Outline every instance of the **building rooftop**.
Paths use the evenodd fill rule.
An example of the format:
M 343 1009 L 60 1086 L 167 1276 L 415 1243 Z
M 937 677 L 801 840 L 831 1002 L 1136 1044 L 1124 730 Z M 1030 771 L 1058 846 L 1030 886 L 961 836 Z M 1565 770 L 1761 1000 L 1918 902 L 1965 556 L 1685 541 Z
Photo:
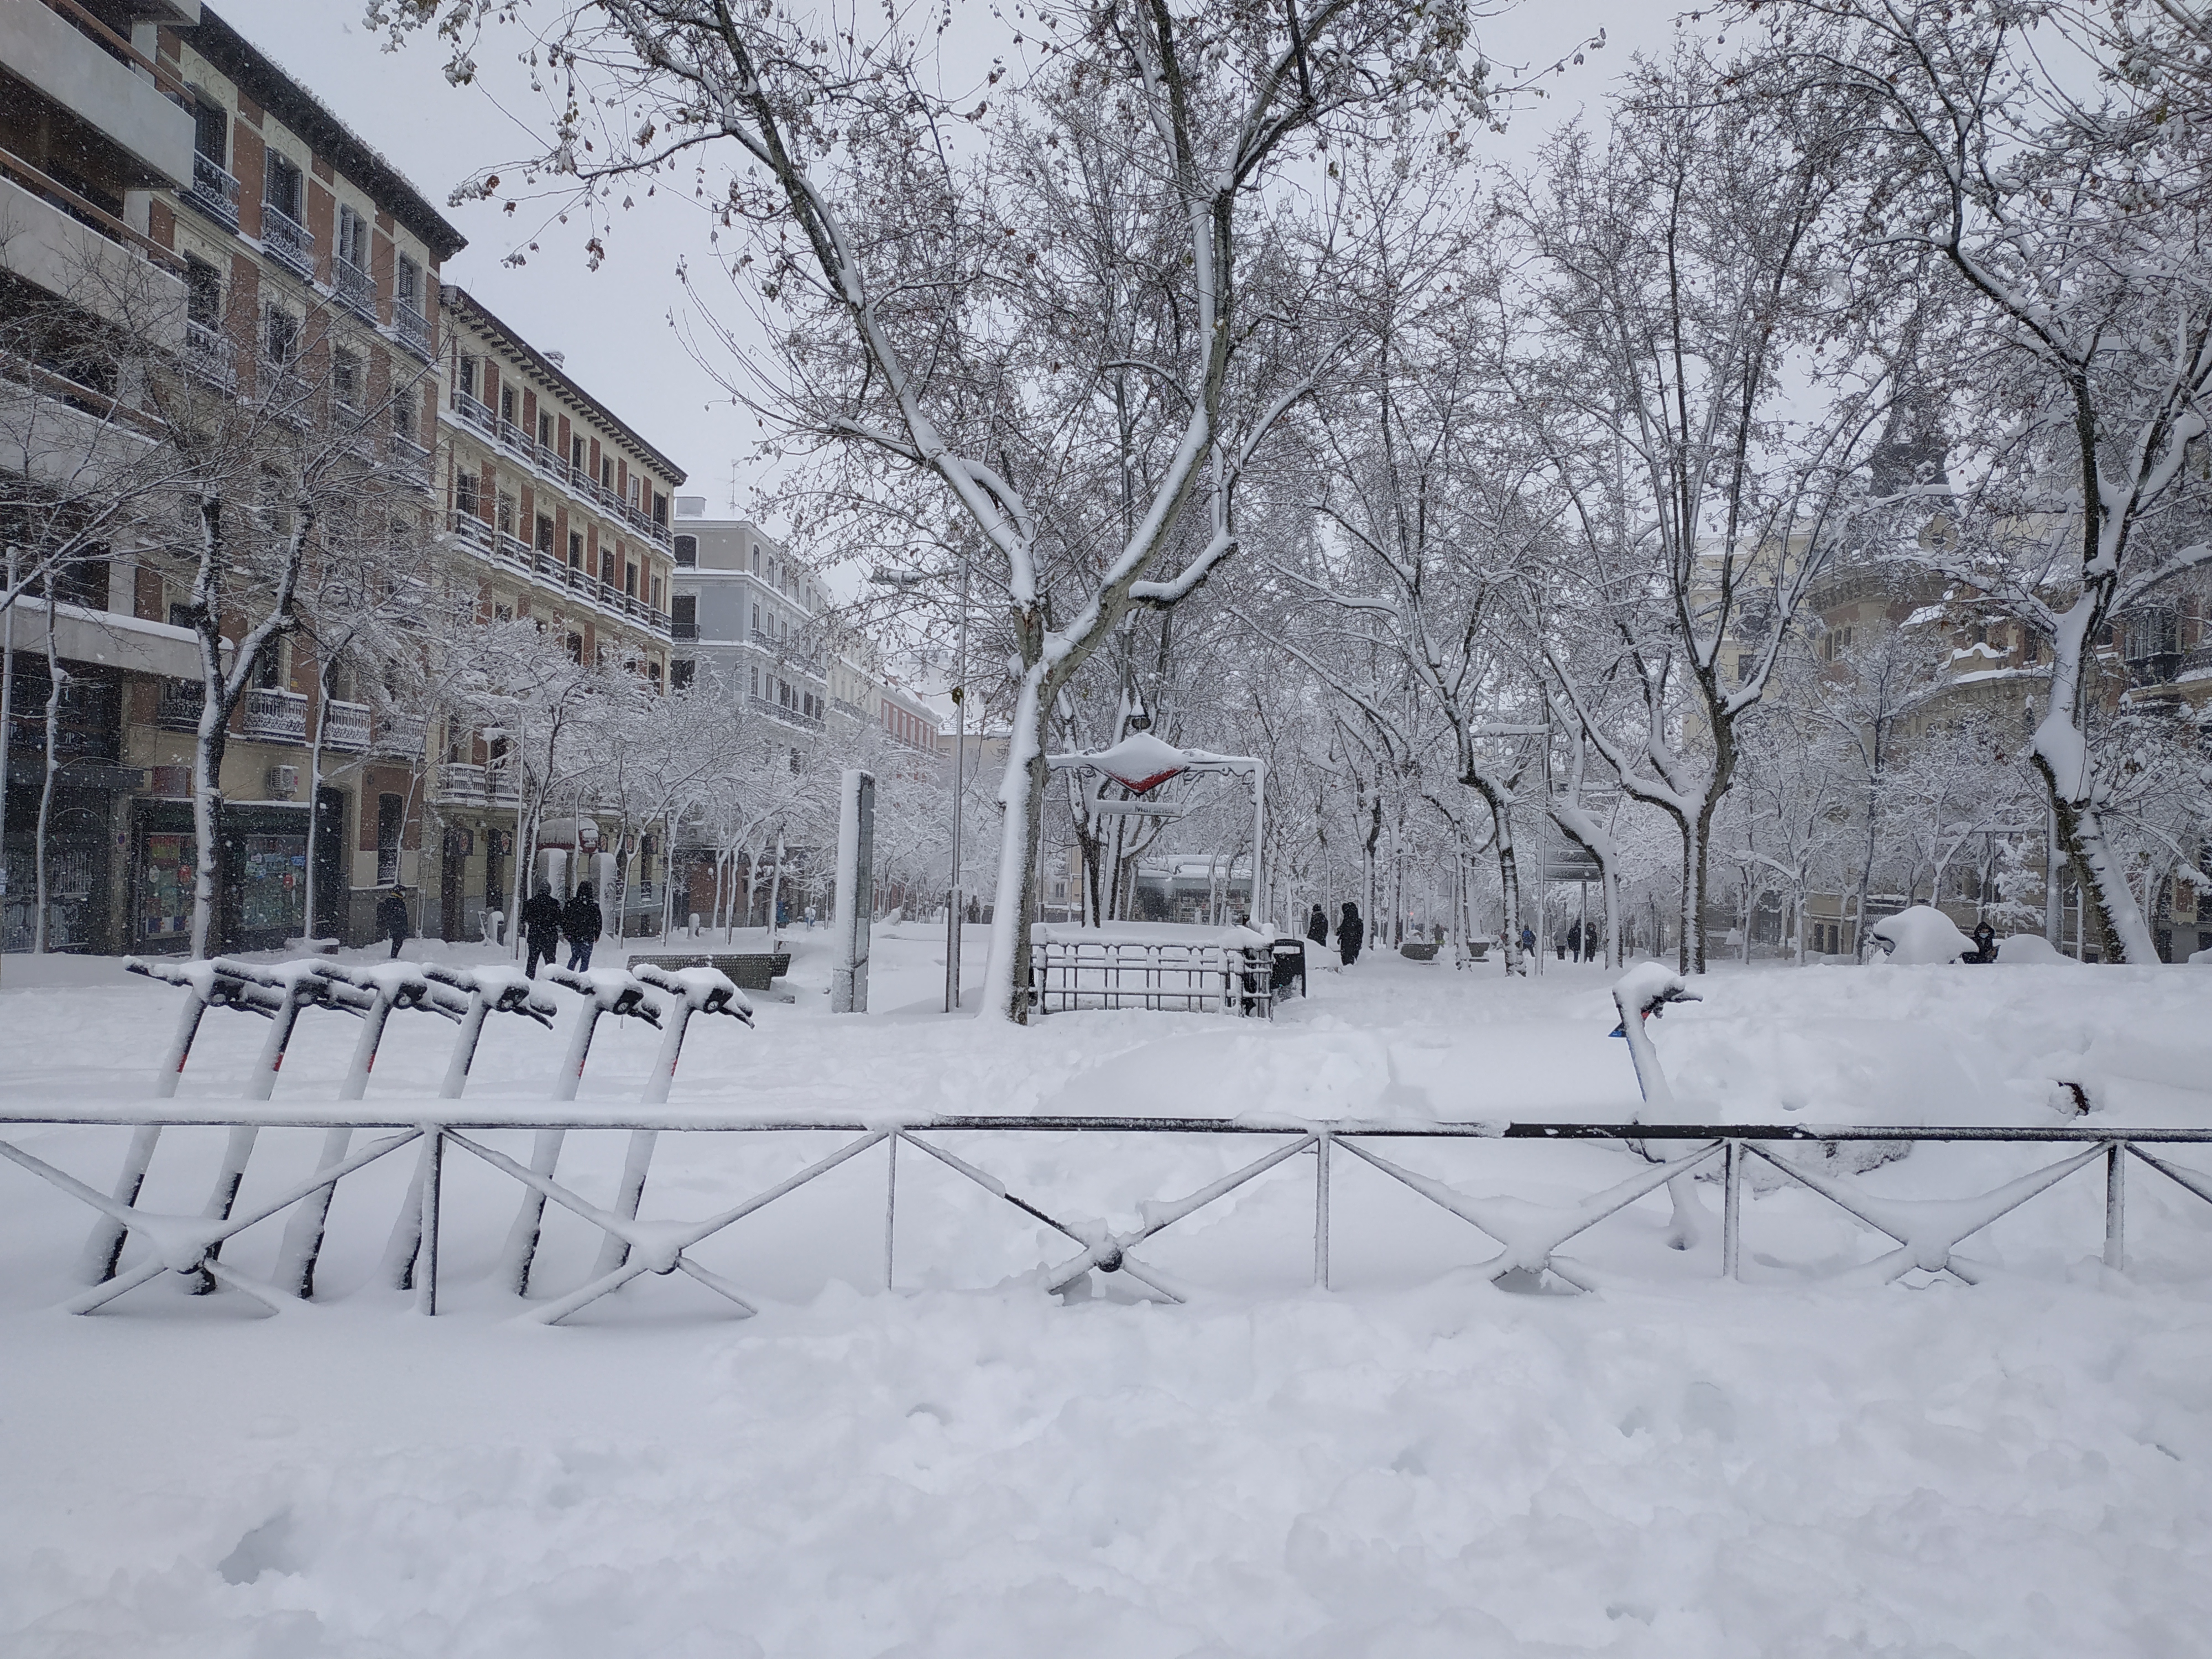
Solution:
M 288 128 L 308 142 L 337 168 L 361 185 L 442 262 L 466 246 L 466 237 L 428 203 L 409 180 L 376 149 L 357 136 L 298 82 L 210 9 L 203 8 L 186 40 L 191 46 Z

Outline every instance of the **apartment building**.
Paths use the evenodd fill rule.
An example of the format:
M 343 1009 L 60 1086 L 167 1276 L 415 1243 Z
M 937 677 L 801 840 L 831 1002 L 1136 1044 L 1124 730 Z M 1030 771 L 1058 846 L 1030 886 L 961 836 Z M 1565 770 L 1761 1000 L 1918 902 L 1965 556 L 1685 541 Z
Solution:
M 706 518 L 702 497 L 679 498 L 673 550 L 676 573 L 672 629 L 679 652 L 674 676 L 679 685 L 710 672 L 763 720 L 793 733 L 823 732 L 830 712 L 829 659 L 816 624 L 829 597 L 813 573 L 781 545 L 746 520 Z
M 213 395 L 267 408 L 285 397 L 344 421 L 350 450 L 377 495 L 431 514 L 429 430 L 436 406 L 435 329 L 423 300 L 463 237 L 372 149 L 198 0 L 31 0 L 0 15 L 0 256 L 7 283 L 98 312 L 131 295 L 128 324 Z M 189 761 L 203 698 L 196 641 L 177 617 L 190 591 L 191 567 L 142 548 L 115 547 L 57 596 L 51 623 L 65 675 L 64 766 L 50 852 L 49 944 L 107 951 L 181 948 L 189 928 L 192 854 Z M 340 674 L 325 706 L 317 665 L 303 641 L 288 640 L 265 656 L 233 721 L 222 775 L 227 848 L 217 937 L 225 948 L 264 948 L 304 932 L 307 819 L 319 813 L 317 931 L 363 934 L 378 887 L 407 880 L 420 838 L 421 729 L 379 729 Z M 42 734 L 22 714 L 45 702 L 45 606 L 19 610 L 8 841 L 9 948 L 30 928 L 18 867 L 30 854 L 21 768 L 42 769 Z M 310 802 L 306 747 L 319 728 L 332 781 Z M 43 386 L 66 406 L 84 389 Z
M 671 660 L 676 544 L 672 531 L 672 497 L 685 474 L 567 373 L 561 354 L 534 347 L 466 290 L 447 284 L 441 291 L 443 395 L 436 408 L 437 470 L 445 524 L 441 580 L 473 594 L 482 616 L 535 618 L 562 639 L 575 660 L 629 667 L 659 690 L 682 682 Z M 425 883 L 438 893 L 424 928 L 452 939 L 475 935 L 483 913 L 510 907 L 517 783 L 496 736 L 451 726 L 441 735 L 428 796 L 438 830 Z

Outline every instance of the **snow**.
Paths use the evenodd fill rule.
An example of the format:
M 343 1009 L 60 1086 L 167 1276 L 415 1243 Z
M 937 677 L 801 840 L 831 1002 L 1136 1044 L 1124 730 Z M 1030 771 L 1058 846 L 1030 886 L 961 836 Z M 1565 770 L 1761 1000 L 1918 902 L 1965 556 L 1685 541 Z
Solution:
M 1868 931 L 1884 945 L 1887 962 L 1899 966 L 1936 965 L 1956 963 L 1960 957 L 1975 950 L 1974 943 L 1942 913 L 1926 905 L 1916 905 L 1871 924 Z
M 761 1311 L 746 1321 L 686 1277 L 643 1277 L 556 1329 L 518 1326 L 495 1274 L 518 1186 L 459 1147 L 447 1152 L 439 1318 L 420 1318 L 374 1273 L 415 1157 L 402 1150 L 339 1184 L 313 1304 L 281 1319 L 157 1281 L 86 1319 L 59 1316 L 91 1213 L 18 1167 L 0 1168 L 0 1650 L 13 1655 L 1294 1655 L 2185 1654 L 2210 1615 L 2212 1207 L 2142 1166 L 2129 1170 L 2127 1273 L 2102 1268 L 2104 1183 L 2094 1161 L 1956 1243 L 1977 1287 L 1914 1268 L 1886 1290 L 1863 1281 L 1897 1247 L 1804 1186 L 1754 1174 L 1745 1203 L 1743 1283 L 1718 1279 L 1718 1240 L 1667 1249 L 1668 1194 L 1655 1189 L 1559 1247 L 1595 1295 L 1510 1295 L 1488 1281 L 1500 1255 L 1536 1254 L 1608 1189 L 1664 1173 L 1613 1145 L 1497 1139 L 1360 1142 L 1428 1183 L 1455 1214 L 1339 1146 L 1334 1161 L 1331 1289 L 1311 1289 L 1314 1159 L 1296 1156 L 1128 1251 L 1188 1302 L 1134 1301 L 1128 1273 L 1087 1276 L 1055 1298 L 1041 1281 L 1086 1249 L 993 1195 L 1019 1194 L 1094 1243 L 1136 1229 L 1286 1143 L 1271 1136 L 938 1135 L 986 1187 L 910 1149 L 897 1162 L 896 1291 L 882 1291 L 884 1153 L 874 1147 L 698 1248 Z M 793 937 L 793 1003 L 690 1025 L 672 1111 L 1146 1113 L 1399 1121 L 1625 1120 L 1639 1102 L 1607 972 L 1559 963 L 1534 981 L 1377 959 L 1327 972 L 1271 1022 L 1138 1011 L 1058 1014 L 1028 1030 L 937 1013 L 941 930 L 878 927 L 872 1014 L 828 1018 L 829 933 Z M 2212 1123 L 2201 975 L 2185 968 L 1881 964 L 1718 971 L 1646 1028 L 1684 1113 L 1735 1121 L 2071 1123 L 2059 1081 L 2087 1079 L 2094 1124 Z M 143 1095 L 184 992 L 80 959 L 0 963 L 0 1099 L 56 1106 Z M 2079 1147 L 1925 1146 L 1847 1186 L 1929 1260 L 2004 1194 Z M 812 1130 L 774 1136 L 662 1133 L 637 1228 L 650 1242 L 774 1185 L 853 1139 Z M 561 1027 L 490 1020 L 468 1087 L 476 1109 L 542 1103 L 584 999 L 560 991 Z M 221 1008 L 209 1012 L 176 1104 L 202 1109 L 241 1092 L 266 1025 Z M 272 1103 L 329 1102 L 359 1029 L 348 1014 L 303 1012 Z M 404 1013 L 386 1031 L 368 1103 L 434 1095 L 454 1030 Z M 601 1024 L 578 1103 L 629 1109 L 648 1080 L 660 1034 L 627 1019 Z M 167 1132 L 143 1198 L 155 1211 L 196 1212 L 226 1138 L 208 1127 Z M 15 1127 L 0 1137 L 104 1187 L 130 1132 L 99 1125 Z M 313 1168 L 320 1129 L 263 1129 L 240 1212 Z M 556 1179 L 603 1204 L 623 1163 L 622 1130 L 571 1130 Z M 547 1299 L 581 1284 L 599 1237 L 549 1205 L 538 1269 Z M 265 1274 L 281 1221 L 231 1240 L 224 1267 Z M 491 951 L 411 942 L 450 969 L 506 966 Z M 1844 1174 L 1817 1146 L 1776 1149 L 1823 1181 Z M 530 1137 L 490 1129 L 475 1138 L 520 1161 Z
M 2040 933 L 2017 933 L 1998 940 L 1996 962 L 1999 965 L 2015 966 L 2027 964 L 2050 965 L 2071 963 L 2075 959 L 2063 956 Z
M 1079 757 L 1090 765 L 1140 794 L 1188 768 L 1192 757 L 1148 732 L 1135 732 L 1106 749 Z

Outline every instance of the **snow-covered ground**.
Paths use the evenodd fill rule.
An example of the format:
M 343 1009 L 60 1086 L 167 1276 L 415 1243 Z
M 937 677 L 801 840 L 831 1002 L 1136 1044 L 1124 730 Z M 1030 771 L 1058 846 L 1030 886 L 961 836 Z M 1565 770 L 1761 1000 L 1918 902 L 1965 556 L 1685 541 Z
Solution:
M 2212 1618 L 2212 1207 L 2138 1165 L 2128 1185 L 2129 1272 L 2103 1270 L 2104 1185 L 2093 1165 L 1973 1240 L 1989 1282 L 1837 1283 L 1888 1247 L 1820 1198 L 1765 1182 L 1747 1202 L 1743 1282 L 1719 1280 L 1717 1240 L 1670 1252 L 1663 1193 L 1602 1223 L 1567 1249 L 1596 1295 L 1509 1295 L 1477 1270 L 1495 1247 L 1467 1224 L 1340 1152 L 1334 1183 L 1331 1289 L 1312 1288 L 1313 1159 L 1295 1158 L 1132 1254 L 1188 1296 L 1180 1308 L 1132 1300 L 1125 1275 L 1063 1304 L 1039 1279 L 1076 1247 L 914 1151 L 898 1158 L 896 1291 L 883 1293 L 885 1158 L 874 1150 L 732 1227 L 698 1253 L 761 1304 L 750 1322 L 684 1277 L 641 1279 L 557 1328 L 519 1326 L 489 1273 L 515 1208 L 514 1183 L 462 1153 L 447 1157 L 440 1318 L 374 1282 L 409 1155 L 369 1167 L 338 1188 L 316 1304 L 280 1319 L 160 1279 L 90 1318 L 64 1316 L 89 1212 L 19 1168 L 0 1169 L 0 1651 L 17 1655 L 2190 1655 Z M 1273 1024 L 1140 1012 L 1058 1015 L 1018 1032 L 935 1012 L 942 942 L 921 927 L 877 933 L 872 1015 L 827 1015 L 827 934 L 800 935 L 790 1003 L 759 999 L 758 1028 L 696 1023 L 672 1103 L 761 1112 L 938 1111 L 1457 1120 L 1625 1119 L 1638 1097 L 1601 972 L 1559 964 L 1529 984 L 1384 957 L 1326 973 Z M 1652 1030 L 1678 1097 L 1699 1121 L 2060 1125 L 2082 1088 L 2100 1123 L 2212 1125 L 2212 971 L 2001 966 L 1720 970 Z M 0 967 L 0 1096 L 15 1103 L 143 1096 L 178 994 L 96 962 Z M 1279 1145 L 1261 1137 L 1053 1133 L 948 1135 L 942 1143 L 1061 1219 L 1119 1227 Z M 1608 1144 L 1394 1140 L 1387 1155 L 1468 1193 L 1567 1203 L 1645 1167 Z M 663 1135 L 644 1213 L 702 1216 L 770 1185 L 849 1138 L 812 1133 Z M 2056 1160 L 2063 1147 L 1925 1146 L 1859 1178 L 1890 1197 L 1964 1197 Z M 508 1018 L 488 1027 L 471 1097 L 542 1097 L 561 1036 Z M 333 1096 L 354 1022 L 310 1011 L 286 1060 L 276 1103 Z M 370 1099 L 433 1093 L 451 1028 L 398 1014 Z M 216 1129 L 168 1132 L 142 1202 L 197 1211 L 224 1139 Z M 265 1027 L 210 1015 L 181 1097 L 234 1097 Z M 113 1179 L 125 1131 L 58 1126 L 6 1138 L 102 1187 Z M 656 1037 L 605 1023 L 583 1100 L 635 1100 Z M 548 1221 L 540 1285 L 559 1293 L 586 1276 L 597 1238 L 572 1216 Z M 241 1203 L 312 1168 L 319 1133 L 264 1132 Z M 573 1134 L 561 1178 L 602 1196 L 613 1185 L 624 1136 Z M 226 1248 L 240 1272 L 269 1271 L 280 1221 Z

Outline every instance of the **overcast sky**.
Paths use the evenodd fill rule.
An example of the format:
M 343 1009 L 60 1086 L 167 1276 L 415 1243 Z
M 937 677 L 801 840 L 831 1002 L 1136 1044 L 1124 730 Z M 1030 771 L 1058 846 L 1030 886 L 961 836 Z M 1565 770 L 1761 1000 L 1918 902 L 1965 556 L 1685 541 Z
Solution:
M 442 209 L 453 185 L 478 170 L 534 152 L 538 138 L 526 124 L 537 109 L 512 62 L 514 30 L 489 32 L 481 88 L 450 88 L 434 39 L 389 55 L 362 22 L 362 0 L 222 0 L 213 8 L 394 163 L 470 238 L 470 246 L 444 268 L 446 280 L 461 284 L 538 348 L 565 353 L 569 373 L 690 475 L 684 492 L 706 495 L 711 514 L 745 510 L 763 433 L 751 413 L 737 410 L 684 349 L 669 320 L 689 303 L 672 274 L 680 256 L 705 249 L 704 214 L 667 191 L 623 216 L 599 270 L 587 271 L 574 226 L 566 244 L 549 235 L 520 269 L 501 263 L 528 229 L 487 203 Z M 1553 94 L 1519 116 L 1499 152 L 1521 155 L 1559 118 L 1597 101 L 1634 50 L 1664 49 L 1680 10 L 1665 0 L 1538 0 L 1484 25 L 1484 46 L 1501 64 L 1547 63 L 1604 27 L 1611 46 L 1548 84 Z

